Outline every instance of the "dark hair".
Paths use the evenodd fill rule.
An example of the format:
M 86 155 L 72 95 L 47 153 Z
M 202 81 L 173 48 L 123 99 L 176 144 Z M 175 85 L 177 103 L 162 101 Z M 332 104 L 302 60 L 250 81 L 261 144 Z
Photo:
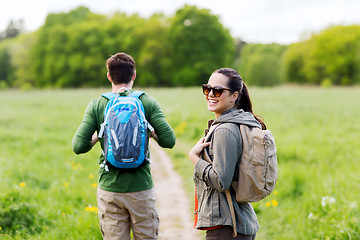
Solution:
M 106 64 L 108 70 L 111 78 L 112 80 L 115 84 L 128 83 L 130 82 L 135 72 L 135 62 L 133 58 L 129 55 L 124 53 L 118 53 L 114 55 L 113 55 L 107 59 Z
M 239 109 L 243 109 L 245 112 L 249 112 L 253 114 L 257 121 L 261 124 L 262 128 L 262 129 L 266 129 L 266 126 L 262 119 L 262 117 L 256 116 L 253 112 L 252 108 L 252 104 L 248 90 L 239 73 L 236 71 L 230 68 L 222 68 L 214 71 L 214 73 L 218 73 L 222 74 L 228 78 L 228 88 L 235 92 L 239 92 L 239 95 L 235 103 L 235 108 Z

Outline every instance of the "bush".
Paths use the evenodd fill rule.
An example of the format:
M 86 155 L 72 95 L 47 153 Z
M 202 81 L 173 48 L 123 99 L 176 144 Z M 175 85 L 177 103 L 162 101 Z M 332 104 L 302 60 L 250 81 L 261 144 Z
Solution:
M 282 70 L 283 62 L 283 56 L 288 46 L 276 44 L 246 44 L 241 51 L 241 59 L 240 63 L 237 67 L 246 84 L 260 86 L 273 86 L 278 85 L 284 82 Z
M 42 231 L 42 227 L 46 222 L 45 218 L 39 213 L 37 207 L 28 203 L 27 199 L 21 196 L 19 192 L 15 191 L 1 197 L 0 198 L 0 225 L 1 231 L 11 235 L 19 234 L 22 235 L 39 233 Z

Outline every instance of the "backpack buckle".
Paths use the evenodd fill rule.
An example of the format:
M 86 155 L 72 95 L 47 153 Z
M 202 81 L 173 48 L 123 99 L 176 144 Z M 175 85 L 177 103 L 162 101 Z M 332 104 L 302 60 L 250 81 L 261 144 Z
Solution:
M 104 131 L 105 127 L 105 122 L 100 125 L 101 126 L 98 136 L 98 138 L 102 138 L 103 136 Z

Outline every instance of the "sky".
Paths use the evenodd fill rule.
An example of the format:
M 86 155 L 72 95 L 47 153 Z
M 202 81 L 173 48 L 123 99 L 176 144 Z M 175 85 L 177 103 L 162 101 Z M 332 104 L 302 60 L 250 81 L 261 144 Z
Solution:
M 212 14 L 217 15 L 224 26 L 229 29 L 232 36 L 243 40 L 247 42 L 258 43 L 270 43 L 274 42 L 284 44 L 288 44 L 299 41 L 312 33 L 316 33 L 332 25 L 341 25 L 360 24 L 360 0 L 239 0 L 126 0 L 31 0 L 0 0 L 0 32 L 5 30 L 10 20 L 16 20 L 23 19 L 26 31 L 34 31 L 44 24 L 46 16 L 50 13 L 68 12 L 80 6 L 87 6 L 92 12 L 102 14 L 110 14 L 118 10 L 129 14 L 137 13 L 144 17 L 148 17 L 157 12 L 161 12 L 169 16 L 175 14 L 176 10 L 181 8 L 186 4 L 195 5 L 200 8 L 210 9 Z

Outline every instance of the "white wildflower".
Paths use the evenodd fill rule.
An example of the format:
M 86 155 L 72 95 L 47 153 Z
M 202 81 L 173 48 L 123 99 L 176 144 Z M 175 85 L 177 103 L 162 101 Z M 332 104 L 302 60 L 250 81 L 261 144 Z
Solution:
M 308 217 L 310 220 L 313 216 L 313 213 L 311 211 L 310 214 L 309 213 Z
M 353 202 L 351 202 L 349 208 L 350 206 L 350 209 L 358 208 L 357 202 L 355 201 Z
M 330 204 L 334 204 L 336 201 L 337 200 L 333 197 L 325 196 L 323 197 L 322 198 L 321 205 L 324 207 L 329 204 L 330 206 Z

